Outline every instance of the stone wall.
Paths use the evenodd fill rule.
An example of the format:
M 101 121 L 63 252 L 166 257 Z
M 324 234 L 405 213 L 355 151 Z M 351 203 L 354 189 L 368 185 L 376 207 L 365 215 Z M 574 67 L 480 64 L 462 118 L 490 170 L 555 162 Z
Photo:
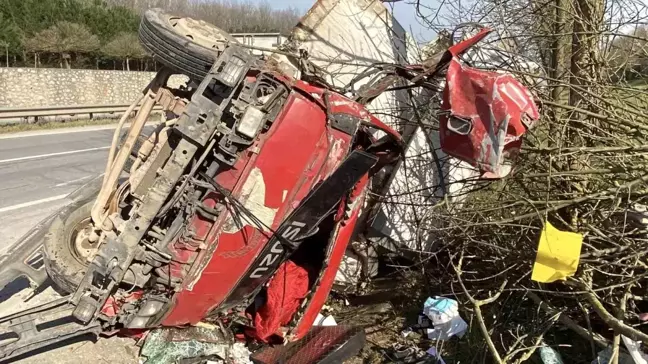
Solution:
M 42 68 L 0 68 L 0 108 L 36 107 L 47 106 L 129 104 L 137 98 L 143 88 L 151 81 L 156 73 L 150 72 L 118 71 Z

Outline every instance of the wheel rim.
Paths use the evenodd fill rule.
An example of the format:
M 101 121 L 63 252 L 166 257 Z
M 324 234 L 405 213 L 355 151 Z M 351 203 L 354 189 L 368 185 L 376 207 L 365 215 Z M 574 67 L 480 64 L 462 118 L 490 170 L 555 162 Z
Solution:
M 177 34 L 181 35 L 191 41 L 207 48 L 219 50 L 224 49 L 227 41 L 233 41 L 233 38 L 218 28 L 204 21 L 201 21 L 190 18 L 184 18 L 171 16 L 166 18 L 170 26 L 174 29 Z
M 88 265 L 88 258 L 92 255 L 95 250 L 95 244 L 90 243 L 89 238 L 93 230 L 92 222 L 90 217 L 82 220 L 78 223 L 74 225 L 67 240 L 73 257 L 81 264 L 85 266 Z

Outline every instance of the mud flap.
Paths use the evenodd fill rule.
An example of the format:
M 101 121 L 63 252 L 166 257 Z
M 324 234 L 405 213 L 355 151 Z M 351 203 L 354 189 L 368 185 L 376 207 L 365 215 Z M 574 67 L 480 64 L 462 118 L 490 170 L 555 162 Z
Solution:
M 0 318 L 0 361 L 4 361 L 48 346 L 53 344 L 86 335 L 97 335 L 102 331 L 98 322 L 88 325 L 82 325 L 71 316 L 74 306 L 68 303 L 69 298 L 65 297 L 18 313 Z
M 344 325 L 338 326 L 321 326 L 313 327 L 305 337 L 298 341 L 285 345 L 279 345 L 271 347 L 266 347 L 255 352 L 250 358 L 254 364 L 281 364 L 285 363 L 298 364 L 328 364 L 341 363 L 350 358 L 357 355 L 364 346 L 366 341 L 365 333 L 362 328 Z

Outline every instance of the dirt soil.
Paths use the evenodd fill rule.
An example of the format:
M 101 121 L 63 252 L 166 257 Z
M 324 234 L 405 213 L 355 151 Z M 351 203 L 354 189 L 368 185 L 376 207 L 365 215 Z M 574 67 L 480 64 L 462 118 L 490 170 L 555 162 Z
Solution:
M 404 274 L 400 272 L 373 281 L 364 291 L 364 295 L 357 295 L 332 293 L 328 303 L 321 312 L 325 315 L 333 315 L 338 324 L 348 324 L 364 327 L 367 337 L 367 344 L 358 357 L 348 360 L 347 364 L 404 363 L 394 356 L 394 345 L 399 344 L 408 347 L 418 347 L 424 350 L 435 344 L 416 331 L 405 338 L 401 334 L 402 330 L 410 325 L 415 324 L 423 303 L 429 294 L 420 288 L 427 286 L 419 280 L 420 274 Z M 133 364 L 139 362 L 139 348 L 134 340 L 127 338 L 100 338 L 97 342 L 84 341 L 57 348 L 16 361 L 17 363 L 34 364 L 46 363 L 63 364 L 84 362 Z M 0 315 L 5 315 L 26 307 L 31 307 L 60 297 L 51 287 L 35 295 L 33 289 L 25 289 L 16 295 L 12 295 L 12 289 L 22 288 L 26 282 L 19 282 L 13 286 L 7 287 L 0 295 Z M 453 339 L 440 349 L 446 353 L 448 344 L 456 346 L 460 343 L 458 339 Z
M 427 292 L 421 290 L 422 285 L 417 275 L 398 272 L 373 281 L 365 290 L 366 294 L 358 295 L 345 295 L 333 294 L 323 314 L 331 314 L 335 317 L 338 324 L 347 324 L 364 327 L 367 338 L 367 343 L 359 356 L 346 362 L 352 364 L 402 363 L 394 352 L 394 347 L 398 345 L 411 348 L 418 347 L 426 351 L 434 343 L 419 333 L 413 332 L 405 338 L 402 334 L 403 330 L 411 325 L 416 324 L 423 303 L 428 296 Z
M 139 347 L 135 346 L 135 341 L 128 338 L 112 337 L 110 338 L 102 338 L 94 342 L 87 340 L 64 346 L 59 345 L 51 350 L 44 351 L 38 354 L 16 360 L 15 363 L 26 364 L 75 364 L 79 363 L 122 364 L 138 364 Z M 40 292 L 35 292 L 30 288 L 23 288 L 28 284 L 26 280 L 19 279 L 8 286 L 0 292 L 0 317 L 23 309 L 39 305 L 61 297 L 56 291 L 49 287 Z M 12 294 L 20 289 L 18 294 Z

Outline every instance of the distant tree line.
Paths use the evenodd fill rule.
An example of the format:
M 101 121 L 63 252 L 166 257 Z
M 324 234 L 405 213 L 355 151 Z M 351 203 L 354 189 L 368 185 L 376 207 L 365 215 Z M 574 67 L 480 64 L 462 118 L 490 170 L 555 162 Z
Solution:
M 297 8 L 273 9 L 270 5 L 272 1 L 257 3 L 246 0 L 124 0 L 105 0 L 112 5 L 133 9 L 140 13 L 147 9 L 156 7 L 165 9 L 172 13 L 204 20 L 217 26 L 231 33 L 258 32 L 276 32 L 287 33 L 296 25 L 299 19 L 303 15 Z
M 141 13 L 150 7 L 161 7 L 171 12 L 208 21 L 230 32 L 287 32 L 298 22 L 299 15 L 296 9 L 273 10 L 268 3 L 256 4 L 249 2 L 189 0 L 1 0 L 0 5 L 0 66 L 17 66 L 149 70 L 155 67 L 155 63 L 140 46 L 137 35 Z

